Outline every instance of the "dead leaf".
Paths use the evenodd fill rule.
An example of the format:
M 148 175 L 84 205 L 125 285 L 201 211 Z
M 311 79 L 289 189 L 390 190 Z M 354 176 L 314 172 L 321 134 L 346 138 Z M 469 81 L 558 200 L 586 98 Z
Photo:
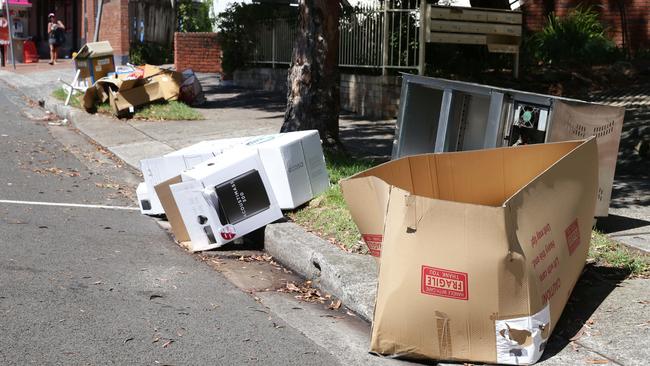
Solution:
M 94 285 L 98 285 L 102 284 L 102 281 L 97 281 L 92 284 Z
M 164 296 L 156 294 L 151 294 L 149 300 L 151 300 L 157 298 L 161 298 Z
M 162 345 L 162 348 L 167 348 L 175 341 L 172 339 L 170 339 Z
M 124 338 L 123 344 L 125 344 L 129 341 L 133 340 L 135 338 L 133 337 L 129 337 L 125 339 Z
M 609 360 L 603 359 L 590 359 L 586 360 L 586 363 L 591 364 L 608 364 L 610 363 Z
M 578 340 L 584 334 L 586 330 L 586 328 L 584 325 L 574 336 L 569 339 L 569 341 L 573 342 Z
M 298 288 L 295 284 L 291 283 L 287 283 L 286 285 L 286 289 L 290 292 L 300 292 L 300 288 Z
M 331 302 L 329 306 L 327 307 L 331 310 L 337 310 L 341 307 L 342 303 L 340 299 L 335 302 Z
M 160 337 L 155 337 L 152 341 L 152 343 L 158 343 L 156 342 L 160 341 Z

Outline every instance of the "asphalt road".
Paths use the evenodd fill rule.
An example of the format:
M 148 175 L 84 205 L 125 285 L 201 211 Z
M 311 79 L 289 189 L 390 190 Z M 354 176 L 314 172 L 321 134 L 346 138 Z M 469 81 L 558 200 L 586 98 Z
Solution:
M 71 364 L 230 365 L 252 364 L 269 365 L 333 365 L 339 362 L 328 352 L 276 317 L 252 297 L 236 288 L 223 276 L 184 252 L 150 219 L 140 215 L 138 211 L 83 207 L 46 206 L 7 202 L 7 200 L 117 206 L 134 206 L 133 202 L 119 191 L 110 178 L 92 171 L 53 137 L 45 122 L 27 118 L 31 109 L 11 91 L 0 84 L 0 365 L 48 364 L 67 365 Z

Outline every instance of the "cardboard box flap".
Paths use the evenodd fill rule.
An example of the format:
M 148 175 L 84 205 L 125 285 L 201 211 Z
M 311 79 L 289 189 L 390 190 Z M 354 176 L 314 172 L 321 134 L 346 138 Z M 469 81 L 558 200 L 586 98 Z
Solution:
M 587 257 L 597 202 L 599 160 L 594 158 L 598 155 L 596 139 L 592 137 L 549 168 L 506 201 L 506 215 L 512 242 L 518 243 L 527 262 L 529 271 L 529 301 L 531 314 L 541 311 L 546 304 L 550 304 L 550 332 L 554 329 Z
M 73 58 L 73 60 L 80 59 L 84 59 L 105 56 L 111 56 L 114 52 L 109 41 L 102 41 L 100 42 L 94 42 L 85 44 L 77 53 Z
M 388 185 L 397 187 L 415 195 L 458 202 L 492 206 L 502 206 L 508 198 L 557 161 L 582 143 L 580 140 L 567 142 L 450 153 L 414 155 L 391 161 L 357 174 L 340 182 L 342 191 L 356 225 L 374 255 L 379 256 L 377 240 L 381 242 L 386 209 L 385 204 L 380 198 L 387 188 L 375 183 L 365 185 L 353 182 L 374 177 L 383 181 Z M 373 206 L 373 210 L 366 209 Z
M 342 186 L 355 179 L 375 176 L 388 184 L 405 190 L 416 195 L 453 201 L 494 206 L 500 206 L 513 194 L 559 159 L 581 144 L 582 140 L 557 143 L 531 145 L 462 152 L 415 155 L 388 162 L 355 175 L 342 181 Z
M 182 182 L 180 175 L 163 182 L 155 186 L 155 191 L 161 203 L 168 221 L 170 223 L 172 231 L 177 241 L 182 242 L 190 241 L 190 237 L 184 223 L 178 207 L 174 199 L 170 186 Z

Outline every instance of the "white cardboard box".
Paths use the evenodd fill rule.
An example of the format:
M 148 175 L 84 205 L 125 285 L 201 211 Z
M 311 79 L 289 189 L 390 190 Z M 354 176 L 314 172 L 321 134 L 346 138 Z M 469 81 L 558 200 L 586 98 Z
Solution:
M 227 139 L 201 142 L 170 153 L 160 157 L 140 160 L 141 169 L 148 194 L 148 201 L 150 202 L 152 209 L 142 212 L 150 215 L 157 215 L 165 213 L 155 192 L 155 186 L 169 179 L 179 175 L 184 170 L 190 168 L 204 161 L 214 157 L 229 149 L 233 146 L 239 145 L 245 142 L 246 138 Z
M 326 190 L 329 186 L 329 179 L 318 132 L 314 130 L 228 139 L 204 141 L 157 158 L 141 160 L 141 168 L 147 188 L 149 201 L 153 209 L 143 212 L 150 215 L 157 215 L 165 213 L 155 192 L 155 186 L 221 154 L 225 151 L 237 148 L 245 148 L 258 150 L 281 209 L 293 209 L 307 202 L 315 196 Z M 192 173 L 188 173 L 183 179 L 185 181 L 191 178 Z
M 271 181 L 272 186 L 281 209 L 293 209 L 307 202 L 324 191 L 329 187 L 329 177 L 327 171 L 319 134 L 316 130 L 276 134 L 273 139 L 256 144 L 250 142 L 248 146 L 257 146 L 260 156 Z
M 238 148 L 226 152 L 217 158 L 201 164 L 192 169 L 194 179 L 169 186 L 191 240 L 191 251 L 198 251 L 216 248 L 283 217 L 274 195 L 264 167 L 256 150 L 242 148 Z
M 142 214 L 151 215 L 156 215 L 164 213 L 164 211 L 160 202 L 155 195 L 153 196 L 157 198 L 152 200 L 150 195 L 146 184 L 143 182 L 138 185 L 136 190 L 137 200 Z
M 239 146 L 232 147 L 235 149 L 252 149 L 257 150 L 271 183 L 272 188 L 281 209 L 293 209 L 307 202 L 315 196 L 326 190 L 329 186 L 329 178 L 326 167 L 318 131 L 314 130 L 260 136 L 248 138 Z M 197 180 L 195 170 L 213 162 L 216 159 L 210 159 L 198 164 L 192 169 L 185 170 L 181 174 L 183 181 Z

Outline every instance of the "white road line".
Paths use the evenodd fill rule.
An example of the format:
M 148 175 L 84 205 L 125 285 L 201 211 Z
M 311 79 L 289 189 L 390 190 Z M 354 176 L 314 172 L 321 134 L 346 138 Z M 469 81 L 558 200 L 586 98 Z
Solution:
M 82 204 L 64 203 L 46 202 L 28 201 L 6 200 L 0 200 L 0 204 L 4 203 L 11 204 L 31 205 L 44 206 L 68 207 L 89 208 L 111 209 L 120 210 L 139 210 L 139 207 L 116 206 L 100 205 Z

